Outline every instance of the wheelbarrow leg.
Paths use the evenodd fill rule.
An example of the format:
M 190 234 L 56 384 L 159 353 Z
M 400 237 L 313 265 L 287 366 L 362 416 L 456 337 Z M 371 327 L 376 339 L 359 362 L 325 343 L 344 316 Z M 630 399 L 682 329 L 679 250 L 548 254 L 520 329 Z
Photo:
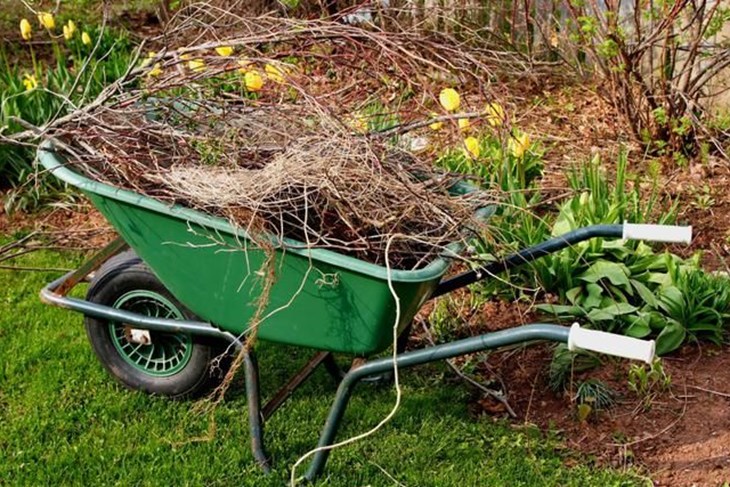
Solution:
M 331 352 L 325 352 L 323 351 L 316 354 L 306 363 L 304 367 L 293 376 L 264 406 L 262 410 L 262 414 L 264 421 L 268 420 L 273 414 L 291 395 L 303 383 L 312 375 L 318 366 L 332 356 Z
M 263 435 L 264 433 L 263 416 L 261 412 L 260 399 L 259 371 L 255 353 L 252 349 L 246 347 L 242 350 L 244 363 L 244 370 L 247 398 L 250 434 L 252 451 L 255 459 L 265 473 L 269 473 L 271 469 L 264 447 Z

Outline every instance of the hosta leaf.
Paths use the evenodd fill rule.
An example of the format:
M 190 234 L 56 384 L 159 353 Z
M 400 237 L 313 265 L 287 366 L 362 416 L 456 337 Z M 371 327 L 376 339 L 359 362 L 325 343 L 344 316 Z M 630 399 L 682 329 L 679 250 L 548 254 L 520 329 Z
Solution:
M 583 304 L 584 309 L 589 309 L 597 307 L 600 305 L 602 297 L 603 289 L 600 285 L 594 283 L 590 283 L 585 286 L 588 294 Z
M 625 329 L 624 334 L 628 336 L 639 338 L 643 338 L 651 334 L 651 328 L 649 325 L 648 320 L 642 317 L 628 317 L 628 319 L 633 318 L 633 322 Z
M 624 302 L 617 302 L 613 304 L 602 308 L 602 309 L 614 315 L 620 315 L 627 314 L 635 312 L 638 308 L 628 303 Z
M 671 284 L 671 276 L 667 273 L 653 272 L 649 274 L 648 282 L 658 284 L 663 287 Z
M 553 227 L 551 234 L 554 237 L 562 235 L 571 231 L 575 226 L 574 216 L 569 204 L 567 204 L 562 207 Z
M 566 292 L 566 297 L 570 303 L 575 304 L 573 305 L 577 304 L 578 298 L 579 298 L 582 291 L 582 287 L 578 286 L 571 289 Z
M 671 322 L 662 330 L 656 340 L 656 351 L 657 355 L 663 355 L 677 349 L 682 343 L 686 335 L 686 331 L 683 326 L 675 322 Z
M 574 306 L 562 305 L 548 304 L 541 304 L 536 306 L 536 308 L 542 311 L 556 315 L 580 316 L 584 314 L 579 306 Z
M 613 284 L 618 286 L 623 285 L 629 285 L 628 270 L 623 264 L 616 263 L 603 260 L 599 260 L 592 264 L 579 278 L 587 282 L 595 283 L 602 279 L 607 279 Z
M 615 315 L 608 311 L 604 308 L 605 309 L 594 309 L 587 313 L 586 317 L 590 320 L 595 322 L 596 321 L 609 321 L 614 319 Z

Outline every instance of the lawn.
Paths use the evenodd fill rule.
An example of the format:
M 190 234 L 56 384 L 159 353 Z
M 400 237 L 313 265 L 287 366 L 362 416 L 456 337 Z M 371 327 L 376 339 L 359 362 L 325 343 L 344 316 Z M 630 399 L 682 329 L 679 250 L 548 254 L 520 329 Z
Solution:
M 79 315 L 40 304 L 37 291 L 57 274 L 0 271 L 4 290 L 0 302 L 0 485 L 237 485 L 278 486 L 287 483 L 290 465 L 315 444 L 335 390 L 334 381 L 321 370 L 267 424 L 268 449 L 276 464 L 272 474 L 265 477 L 254 463 L 249 449 L 244 390 L 240 380 L 215 412 L 216 434 L 211 441 L 188 441 L 206 432 L 209 417 L 195 415 L 192 402 L 174 402 L 127 391 L 115 383 L 100 367 L 87 343 Z M 566 451 L 557 436 L 486 417 L 474 418 L 467 413 L 469 389 L 452 379 L 444 367 L 434 366 L 404 373 L 404 399 L 397 417 L 375 436 L 334 452 L 320 485 L 348 486 L 383 485 L 485 486 L 492 485 L 638 485 L 647 483 L 635 474 L 595 468 L 588 459 Z M 388 413 L 395 395 L 387 388 L 365 385 L 356 392 L 344 421 L 343 435 L 352 435 L 369 429 Z M 259 350 L 265 396 L 274 390 L 307 356 L 306 351 L 261 343 Z M 82 262 L 78 254 L 48 252 L 29 255 L 22 263 L 29 266 L 68 267 Z

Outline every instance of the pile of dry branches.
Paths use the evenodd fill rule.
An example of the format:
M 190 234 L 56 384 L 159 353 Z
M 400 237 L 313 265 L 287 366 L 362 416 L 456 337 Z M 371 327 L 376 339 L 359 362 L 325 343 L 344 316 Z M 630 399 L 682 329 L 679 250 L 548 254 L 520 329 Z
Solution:
M 233 16 L 225 19 L 227 39 L 219 40 L 221 18 L 202 24 L 186 18 L 171 24 L 165 49 L 151 55 L 97 101 L 45 131 L 64 151 L 69 164 L 93 179 L 226 218 L 250 234 L 272 236 L 288 245 L 333 249 L 381 265 L 387 257 L 394 268 L 409 269 L 421 267 L 448 244 L 465 237 L 464 229 L 478 230 L 479 223 L 472 219 L 475 209 L 488 203 L 485 194 L 454 196 L 449 193 L 457 178 L 435 171 L 429 157 L 409 152 L 404 132 L 425 130 L 434 107 L 434 89 L 455 73 L 478 87 L 487 67 L 447 42 L 438 42 L 403 32 L 395 34 L 331 22 L 268 18 L 246 19 Z M 196 44 L 173 48 L 172 39 Z M 386 243 L 393 238 L 389 256 L 385 256 Z

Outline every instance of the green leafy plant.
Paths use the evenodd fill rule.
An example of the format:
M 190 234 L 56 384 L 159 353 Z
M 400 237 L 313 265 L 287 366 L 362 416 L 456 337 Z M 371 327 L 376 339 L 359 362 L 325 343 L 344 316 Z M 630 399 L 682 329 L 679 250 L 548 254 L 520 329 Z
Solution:
M 538 142 L 528 142 L 529 146 L 521 155 L 510 149 L 509 138 L 513 136 L 508 134 L 504 140 L 493 135 L 482 136 L 479 140 L 479 157 L 469 157 L 461 147 L 446 153 L 436 161 L 437 165 L 451 172 L 466 174 L 475 177 L 484 187 L 497 188 L 510 192 L 520 192 L 533 186 L 534 181 L 542 175 L 543 165 L 542 158 L 543 150 Z
M 720 276 L 710 276 L 699 269 L 699 256 L 687 261 L 668 253 L 657 254 L 645 243 L 633 241 L 593 239 L 540 259 L 527 266 L 514 270 L 502 280 L 493 278 L 479 287 L 484 295 L 501 294 L 513 299 L 530 289 L 551 294 L 554 300 L 536 307 L 563 320 L 579 320 L 595 328 L 641 338 L 656 337 L 658 354 L 665 354 L 674 350 L 688 339 L 721 340 L 730 308 L 728 301 L 729 280 Z M 648 194 L 641 194 L 639 181 L 628 176 L 626 153 L 621 153 L 617 161 L 615 176 L 611 182 L 598 157 L 568 173 L 568 181 L 575 194 L 559 204 L 558 215 L 539 216 L 532 208 L 540 208 L 540 197 L 536 192 L 518 191 L 508 193 L 505 204 L 491 220 L 490 233 L 478 249 L 484 261 L 494 260 L 507 251 L 516 250 L 588 225 L 605 223 L 644 222 L 675 223 L 676 203 L 660 212 L 661 203 L 656 185 L 652 185 Z
M 93 42 L 89 45 L 83 43 L 79 33 L 64 43 L 53 40 L 52 61 L 38 62 L 30 46 L 27 51 L 33 55 L 28 59 L 23 47 L 13 54 L 14 63 L 5 49 L 0 50 L 0 64 L 6 69 L 0 70 L 0 129 L 6 136 L 26 129 L 16 120 L 21 119 L 34 126 L 40 126 L 95 97 L 109 84 L 123 75 L 131 62 L 134 45 L 129 37 L 121 31 L 91 27 L 85 30 Z M 4 144 L 0 144 L 0 181 L 14 185 L 23 182 L 32 172 L 33 151 L 27 147 Z M 57 183 L 50 183 L 51 179 L 43 179 L 41 183 L 46 189 L 21 197 L 14 195 L 6 209 L 13 209 L 18 202 L 24 200 L 29 205 L 37 201 L 37 196 L 63 188 Z M 29 185 L 19 189 L 24 191 Z
M 575 352 L 571 352 L 566 345 L 562 344 L 555 347 L 548 372 L 549 385 L 552 390 L 556 392 L 561 392 L 566 390 L 571 378 L 572 374 L 581 372 L 598 366 L 601 362 L 600 358 L 595 354 L 583 351 Z
M 662 361 L 657 359 L 650 365 L 643 365 L 632 364 L 628 374 L 628 387 L 641 399 L 641 404 L 644 409 L 650 409 L 657 396 L 666 391 L 671 387 L 671 378 L 664 370 Z
M 590 415 L 595 411 L 607 409 L 611 407 L 615 404 L 617 397 L 617 393 L 602 381 L 595 379 L 589 379 L 580 383 L 577 389 L 575 397 L 577 418 L 580 421 L 586 421 Z

